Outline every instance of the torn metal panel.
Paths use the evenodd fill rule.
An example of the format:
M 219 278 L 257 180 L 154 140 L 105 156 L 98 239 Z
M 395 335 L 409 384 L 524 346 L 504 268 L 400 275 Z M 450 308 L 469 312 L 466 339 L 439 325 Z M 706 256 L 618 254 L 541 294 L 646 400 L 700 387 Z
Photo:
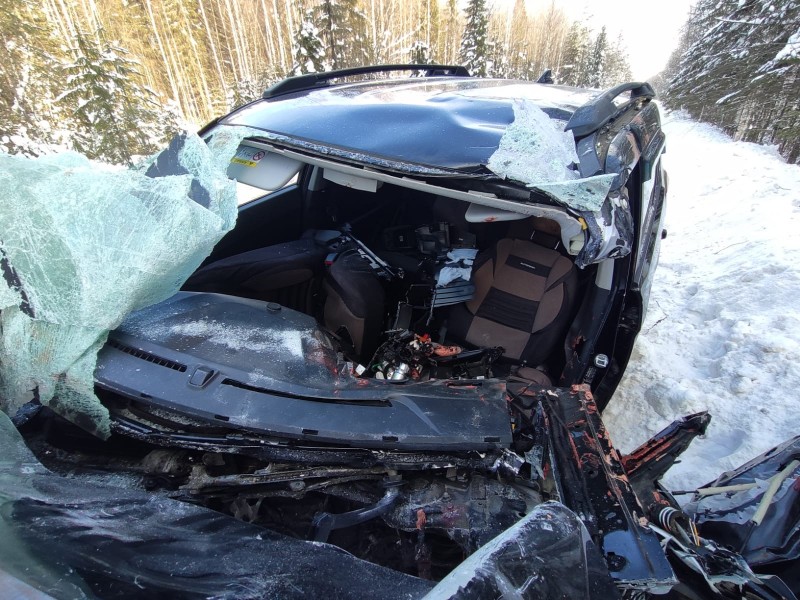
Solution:
M 632 250 L 634 239 L 634 225 L 626 188 L 622 188 L 619 192 L 611 192 L 599 211 L 591 213 L 587 212 L 580 213 L 586 225 L 586 242 L 575 260 L 575 264 L 580 268 L 609 258 L 613 259 L 627 256 Z
M 8 418 L 0 412 L 0 530 L 4 542 L 0 546 L 0 568 L 20 580 L 59 598 L 156 597 L 199 599 L 324 598 L 421 598 L 432 588 L 432 583 L 357 559 L 332 545 L 294 539 L 235 519 L 215 511 L 136 490 L 65 478 L 45 470 L 30 452 Z
M 634 450 L 621 458 L 622 463 L 629 478 L 632 482 L 637 481 L 652 483 L 659 480 L 675 463 L 678 458 L 686 449 L 694 438 L 704 434 L 711 420 L 711 415 L 704 411 L 678 419 Z
M 733 471 L 722 474 L 716 481 L 700 489 L 685 509 L 695 520 L 701 535 L 738 550 L 751 567 L 758 572 L 779 574 L 791 585 L 800 588 L 800 465 L 795 461 L 800 459 L 800 437 L 796 437 L 765 453 Z
M 667 591 L 677 581 L 668 561 L 661 550 L 659 539 L 649 525 L 645 514 L 626 476 L 619 455 L 612 445 L 588 386 L 582 385 L 568 389 L 545 390 L 540 400 L 551 408 L 550 431 L 551 460 L 559 494 L 563 502 L 577 512 L 593 537 L 597 540 L 607 561 L 612 576 L 619 585 L 626 588 Z

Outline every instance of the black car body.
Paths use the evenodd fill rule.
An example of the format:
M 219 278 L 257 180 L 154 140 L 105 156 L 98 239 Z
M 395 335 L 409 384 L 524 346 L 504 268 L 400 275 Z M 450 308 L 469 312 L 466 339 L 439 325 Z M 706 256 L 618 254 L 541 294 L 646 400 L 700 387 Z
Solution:
M 228 175 L 265 192 L 239 208 L 238 222 L 175 297 L 130 315 L 101 351 L 95 375 L 98 396 L 109 411 L 115 436 L 99 452 L 62 423 L 43 434 L 41 413 L 25 426 L 35 447 L 80 449 L 70 460 L 76 468 L 140 474 L 148 489 L 267 528 L 274 547 L 301 554 L 323 548 L 289 538 L 329 543 L 388 571 L 373 571 L 377 589 L 395 589 L 417 598 L 440 580 L 431 597 L 492 597 L 513 591 L 523 597 L 606 597 L 692 588 L 693 597 L 722 592 L 773 593 L 733 554 L 702 538 L 659 479 L 709 419 L 706 414 L 687 416 L 624 458 L 613 448 L 600 417 L 622 376 L 644 316 L 663 227 L 666 179 L 660 160 L 666 144 L 650 86 L 629 83 L 601 93 L 537 83 L 472 79 L 457 68 L 435 67 L 409 78 L 332 84 L 333 79 L 394 69 L 379 68 L 293 78 L 266 91 L 264 98 L 215 121 L 199 133 L 209 143 L 225 135 L 236 141 Z M 575 160 L 550 171 L 555 179 L 529 179 L 503 170 L 526 147 L 534 158 L 556 151 L 565 130 L 574 138 Z M 183 141 L 179 139 L 149 167 L 154 178 L 178 168 Z M 175 590 L 153 576 L 144 584 L 149 591 Z M 327 588 L 306 582 L 289 596 Z M 190 542 L 176 544 L 176 554 L 190 553 Z M 541 133 L 542 114 L 553 131 Z

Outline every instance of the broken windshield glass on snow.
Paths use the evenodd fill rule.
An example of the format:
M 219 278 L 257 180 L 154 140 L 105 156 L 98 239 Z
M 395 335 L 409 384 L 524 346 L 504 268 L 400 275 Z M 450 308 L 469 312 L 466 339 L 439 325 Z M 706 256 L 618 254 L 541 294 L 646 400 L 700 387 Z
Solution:
M 233 227 L 236 217 L 236 188 L 225 172 L 245 132 L 221 131 L 208 146 L 193 133 L 176 137 L 167 149 L 134 170 L 100 166 L 75 153 L 31 159 L 0 154 L 0 263 L 5 285 L 0 284 L 0 396 L 3 408 L 12 415 L 22 404 L 35 399 L 101 436 L 109 435 L 108 415 L 93 393 L 93 376 L 96 358 L 109 330 L 114 329 L 129 312 L 170 297 L 202 262 L 219 239 Z

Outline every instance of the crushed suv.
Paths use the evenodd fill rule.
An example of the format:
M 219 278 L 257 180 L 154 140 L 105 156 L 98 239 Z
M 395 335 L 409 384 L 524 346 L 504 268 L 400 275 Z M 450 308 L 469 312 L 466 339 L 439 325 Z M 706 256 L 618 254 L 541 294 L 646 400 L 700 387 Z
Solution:
M 237 223 L 173 297 L 130 314 L 100 351 L 95 372 L 96 394 L 110 414 L 112 437 L 94 442 L 51 412 L 41 410 L 21 427 L 31 446 L 50 468 L 89 477 L 88 487 L 128 473 L 135 489 L 99 494 L 120 528 L 134 524 L 140 556 L 122 539 L 106 545 L 110 567 L 75 557 L 94 593 L 251 597 L 330 594 L 336 597 L 633 597 L 643 593 L 775 597 L 783 593 L 777 578 L 754 574 L 740 556 L 705 538 L 659 480 L 695 436 L 704 433 L 710 417 L 703 413 L 681 419 L 629 456 L 615 451 L 600 417 L 625 369 L 644 315 L 662 233 L 667 179 L 661 161 L 666 142 L 651 86 L 632 82 L 599 93 L 543 83 L 470 78 L 461 67 L 415 66 L 365 68 L 290 78 L 268 89 L 261 99 L 210 123 L 199 134 L 211 148 L 222 138 L 231 150 L 227 173 L 243 190 Z M 58 546 L 58 536 L 37 525 L 57 518 L 74 549 L 102 535 L 69 514 L 80 502 L 73 491 L 56 516 L 33 502 L 18 511 L 30 537 Z M 152 177 L 185 172 L 184 135 L 150 163 Z M 377 75 L 411 69 L 413 77 L 377 79 Z M 206 188 L 192 186 L 201 205 Z M 150 542 L 170 549 L 154 554 Z

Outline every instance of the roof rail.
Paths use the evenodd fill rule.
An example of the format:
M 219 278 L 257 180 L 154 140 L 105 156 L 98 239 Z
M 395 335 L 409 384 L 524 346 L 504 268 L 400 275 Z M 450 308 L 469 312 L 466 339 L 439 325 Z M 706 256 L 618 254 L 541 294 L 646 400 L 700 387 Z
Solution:
M 610 88 L 580 107 L 575 111 L 565 127 L 565 131 L 572 130 L 575 138 L 583 137 L 599 129 L 609 122 L 620 109 L 612 102 L 616 97 L 625 92 L 630 91 L 631 100 L 642 98 L 652 99 L 657 95 L 650 84 L 645 82 L 629 82 Z
M 312 89 L 329 85 L 330 80 L 350 76 L 397 71 L 423 71 L 426 76 L 449 76 L 470 77 L 469 71 L 464 67 L 457 65 L 406 64 L 391 64 L 387 65 L 381 65 L 358 67 L 325 72 L 313 73 L 286 78 L 270 87 L 262 94 L 262 98 L 267 99 L 280 95 Z

